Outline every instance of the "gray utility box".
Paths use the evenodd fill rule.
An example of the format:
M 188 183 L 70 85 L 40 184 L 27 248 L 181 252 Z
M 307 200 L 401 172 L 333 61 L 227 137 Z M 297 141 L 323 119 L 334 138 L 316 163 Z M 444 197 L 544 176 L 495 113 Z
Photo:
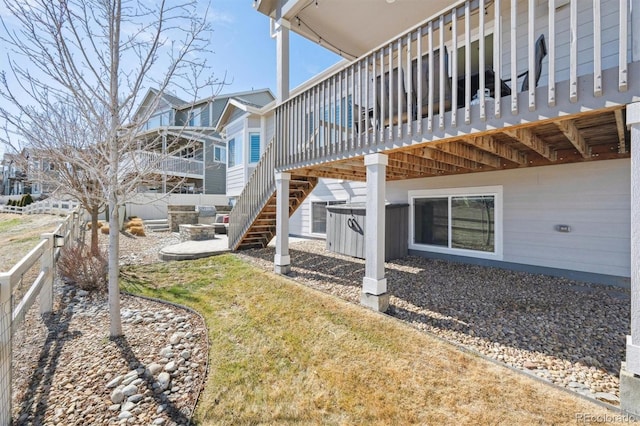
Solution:
M 327 233 L 326 246 L 329 251 L 363 259 L 365 258 L 365 225 L 366 209 L 364 203 L 327 205 Z M 385 221 L 385 261 L 407 256 L 408 252 L 408 204 L 387 204 L 386 208 Z

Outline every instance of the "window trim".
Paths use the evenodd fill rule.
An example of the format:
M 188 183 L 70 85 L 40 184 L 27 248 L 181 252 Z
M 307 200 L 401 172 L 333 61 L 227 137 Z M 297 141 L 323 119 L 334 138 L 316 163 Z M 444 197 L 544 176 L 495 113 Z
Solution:
M 230 138 L 227 142 L 227 168 L 232 168 L 240 165 L 235 163 L 235 154 L 237 149 L 237 141 L 235 137 L 234 138 Z M 234 164 L 231 164 L 232 155 L 233 156 L 233 160 Z M 231 149 L 231 145 L 233 142 L 233 150 Z
M 314 232 L 313 229 L 314 220 L 313 213 L 313 203 L 324 203 L 325 207 L 325 222 L 326 220 L 326 208 L 330 205 L 334 205 L 345 204 L 349 201 L 342 199 L 335 199 L 327 200 L 317 199 L 310 201 L 309 210 L 309 220 L 308 227 L 309 235 L 318 236 L 322 236 L 326 237 L 326 232 L 322 233 L 323 232 Z M 326 228 L 326 221 L 325 223 L 325 230 Z
M 202 113 L 202 107 L 196 107 L 189 110 L 187 123 L 189 127 L 201 127 L 202 119 L 201 115 Z
M 227 160 L 227 156 L 226 154 L 227 148 L 219 145 L 214 145 L 213 148 L 213 161 L 217 163 L 225 164 L 226 166 Z M 217 149 L 221 151 L 221 155 L 219 155 L 219 160 L 216 160 L 216 155 L 215 153 L 216 149 Z
M 503 260 L 503 186 L 466 187 L 408 191 L 408 195 L 410 207 L 409 212 L 409 249 L 462 256 L 498 260 Z M 494 196 L 494 252 L 484 252 L 475 250 L 445 247 L 439 246 L 415 243 L 415 199 L 428 198 L 449 197 L 449 211 L 451 207 L 450 199 L 457 196 Z M 449 227 L 451 220 L 451 214 L 449 214 Z
M 260 131 L 251 131 L 251 129 L 248 133 L 248 144 L 247 148 L 248 148 L 247 156 L 248 164 L 256 165 L 260 160 L 263 154 L 262 149 L 262 139 Z M 251 154 L 252 156 L 252 136 L 258 136 L 258 158 L 256 161 L 252 161 Z

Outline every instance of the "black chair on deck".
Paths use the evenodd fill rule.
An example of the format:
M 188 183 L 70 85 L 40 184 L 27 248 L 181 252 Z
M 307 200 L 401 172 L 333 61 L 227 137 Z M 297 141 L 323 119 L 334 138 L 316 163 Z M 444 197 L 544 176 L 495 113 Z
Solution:
M 547 54 L 547 48 L 544 34 L 541 34 L 538 38 L 535 43 L 535 87 L 537 87 L 541 75 L 542 67 L 542 62 L 544 58 Z M 529 91 L 529 72 L 528 70 L 516 76 L 519 78 L 524 77 L 524 79 L 521 87 L 521 91 Z
M 381 85 L 381 76 L 377 76 L 375 80 L 376 102 L 376 108 L 377 120 L 388 125 L 389 111 L 389 95 L 391 92 L 391 88 L 393 88 L 392 94 L 393 114 L 394 118 L 392 124 L 396 124 L 398 112 L 397 94 L 398 86 L 398 68 L 394 68 L 389 72 L 385 72 L 384 77 L 384 86 Z M 403 116 L 407 112 L 406 91 L 404 80 L 404 72 L 400 67 L 401 93 L 400 112 Z M 381 117 L 382 109 L 382 99 L 384 95 L 384 117 Z
M 444 95 L 445 106 L 445 110 L 450 110 L 452 97 L 451 82 L 448 73 L 448 56 L 446 48 L 444 50 L 444 75 L 440 76 L 440 49 L 433 51 L 433 113 L 438 115 L 440 104 L 440 97 Z M 428 114 L 429 91 L 429 54 L 422 56 L 422 76 L 418 75 L 417 59 L 412 60 L 412 91 L 414 114 L 414 118 L 417 117 L 417 106 L 419 101 L 422 108 L 422 118 Z M 422 95 L 420 100 L 418 100 L 418 82 L 421 81 L 422 89 Z M 440 93 L 440 79 L 444 77 L 444 93 Z

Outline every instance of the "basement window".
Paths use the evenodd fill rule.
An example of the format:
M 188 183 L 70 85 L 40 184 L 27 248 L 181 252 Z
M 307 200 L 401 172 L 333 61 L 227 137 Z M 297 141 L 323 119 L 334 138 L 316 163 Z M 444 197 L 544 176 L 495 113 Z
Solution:
M 327 212 L 326 208 L 328 205 L 345 204 L 347 201 L 319 201 L 311 203 L 311 233 L 318 234 L 326 234 L 326 226 Z
M 409 196 L 411 205 L 410 222 L 410 249 L 485 258 L 502 259 L 502 187 L 480 187 L 478 188 L 461 188 L 418 191 L 410 191 Z

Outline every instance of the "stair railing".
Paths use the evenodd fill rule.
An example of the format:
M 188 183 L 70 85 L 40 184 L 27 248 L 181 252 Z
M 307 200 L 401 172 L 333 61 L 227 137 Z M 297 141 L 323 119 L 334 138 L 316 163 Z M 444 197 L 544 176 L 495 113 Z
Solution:
M 250 177 L 241 194 L 229 215 L 229 225 L 228 234 L 229 248 L 233 250 L 237 249 L 244 236 L 276 189 L 275 181 L 276 149 L 275 138 L 270 141 Z

